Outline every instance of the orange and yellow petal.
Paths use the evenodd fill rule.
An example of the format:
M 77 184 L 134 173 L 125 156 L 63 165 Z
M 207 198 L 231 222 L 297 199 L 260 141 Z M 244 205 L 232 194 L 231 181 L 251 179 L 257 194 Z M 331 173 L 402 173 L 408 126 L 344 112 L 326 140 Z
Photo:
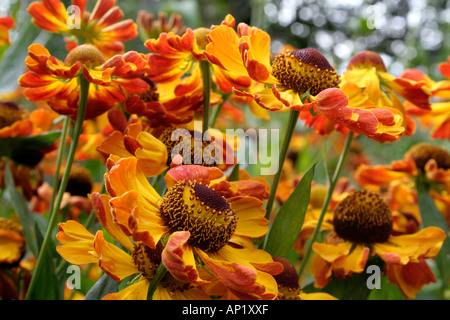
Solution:
M 69 17 L 65 5 L 61 1 L 57 0 L 42 0 L 42 3 L 37 1 L 30 4 L 27 10 L 32 17 L 32 22 L 41 29 L 46 30 L 50 32 L 57 33 L 64 32 L 68 30 L 67 21 Z
M 386 274 L 390 282 L 398 286 L 406 298 L 410 299 L 414 299 L 417 293 L 421 290 L 423 286 L 436 282 L 436 278 L 433 272 L 427 263 L 424 259 L 421 259 L 417 262 L 410 262 L 405 265 L 391 264 L 386 264 Z
M 133 244 L 127 235 L 121 230 L 119 226 L 114 219 L 113 215 L 112 215 L 110 203 L 111 197 L 105 194 L 93 193 L 90 198 L 98 220 L 109 234 L 115 239 L 123 246 L 129 250 L 133 249 Z
M 409 262 L 418 262 L 420 258 L 428 258 L 435 257 L 439 252 L 446 237 L 445 231 L 437 227 L 428 227 L 413 234 L 395 236 L 391 236 L 386 243 L 376 243 L 372 245 L 374 253 L 381 257 L 386 263 L 399 264 L 405 265 Z
M 233 294 L 242 299 L 275 299 L 278 295 L 278 287 L 274 278 L 267 273 L 259 271 L 252 267 L 234 262 L 218 259 L 213 255 L 209 255 L 198 249 L 198 254 L 207 267 Z
M 108 294 L 103 297 L 103 300 L 147 300 L 148 289 L 150 284 L 148 280 L 142 277 L 139 281 L 115 293 Z
M 240 196 L 236 197 L 229 198 L 226 200 L 230 203 L 232 210 L 237 214 L 235 215 L 239 218 L 235 232 L 236 235 L 240 235 L 257 238 L 262 236 L 266 234 L 268 230 L 268 221 L 265 217 L 265 209 L 263 209 L 263 202 L 255 197 L 247 196 Z
M 118 197 L 113 198 L 109 201 L 113 209 L 113 215 L 116 222 L 121 227 L 123 232 L 132 237 L 134 241 L 142 242 L 151 248 L 155 248 L 162 236 L 168 232 L 159 215 L 159 211 L 135 190 L 131 190 Z
M 95 236 L 94 247 L 95 251 L 98 256 L 99 267 L 109 275 L 113 279 L 116 281 L 120 281 L 129 276 L 140 272 L 137 268 L 133 261 L 133 258 L 127 253 L 116 246 L 108 242 L 104 239 L 102 231 L 98 231 Z
M 205 285 L 209 283 L 201 278 L 197 269 L 193 248 L 187 243 L 191 234 L 187 231 L 179 231 L 171 234 L 162 253 L 162 262 L 171 274 L 180 281 L 187 282 L 197 285 Z
M 405 130 L 403 123 L 403 116 L 397 109 L 389 107 L 384 107 L 380 108 L 376 106 L 372 106 L 363 108 L 354 108 L 348 107 L 348 97 L 340 89 L 330 88 L 322 91 L 318 95 L 314 105 L 322 115 L 332 120 L 345 126 L 356 133 L 365 135 L 374 140 L 381 142 L 390 142 L 398 140 Z
M 59 231 L 56 236 L 56 239 L 62 244 L 56 247 L 57 252 L 68 262 L 74 264 L 83 264 L 97 262 L 99 257 L 95 254 L 94 245 L 95 236 L 90 233 L 85 227 L 78 222 L 73 220 L 68 221 L 58 225 Z

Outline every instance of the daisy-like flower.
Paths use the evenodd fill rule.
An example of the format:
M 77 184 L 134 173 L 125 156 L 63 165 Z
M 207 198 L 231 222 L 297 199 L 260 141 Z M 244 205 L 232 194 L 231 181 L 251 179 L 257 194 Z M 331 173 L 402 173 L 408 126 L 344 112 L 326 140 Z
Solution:
M 280 295 L 279 300 L 337 300 L 336 298 L 327 293 L 307 293 L 303 292 L 299 282 L 298 274 L 295 268 L 290 261 L 285 258 L 281 257 L 274 257 L 273 259 L 283 265 L 283 272 L 275 276 L 281 296 Z
M 434 81 L 421 71 L 416 69 L 410 69 L 406 70 L 402 73 L 401 77 L 421 83 L 425 91 L 429 93 L 431 101 L 429 109 L 425 109 L 411 101 L 405 101 L 404 105 L 407 113 L 419 121 L 424 128 L 431 131 L 431 139 L 450 139 L 450 103 L 449 99 L 450 95 L 450 55 L 446 62 L 441 62 L 439 65 L 439 69 L 441 73 L 446 79 L 438 81 Z
M 83 75 L 91 84 L 88 97 L 85 119 L 94 118 L 115 106 L 126 98 L 127 94 L 144 92 L 149 89 L 147 83 L 141 79 L 147 69 L 147 64 L 144 56 L 138 52 L 132 51 L 128 52 L 123 55 L 117 55 L 106 61 L 102 53 L 95 47 L 91 45 L 81 45 L 71 50 L 67 56 L 64 62 L 52 56 L 46 48 L 39 44 L 32 44 L 29 48 L 29 55 L 24 62 L 30 70 L 19 78 L 19 84 L 26 88 L 25 95 L 30 101 L 45 100 L 51 108 L 60 114 L 76 116 L 78 108 L 79 86 L 78 76 Z
M 315 279 L 315 287 L 324 287 L 333 275 L 338 278 L 344 279 L 354 273 L 362 273 L 371 255 L 380 257 L 387 267 L 395 270 L 400 269 L 414 271 L 418 274 L 433 274 L 425 260 L 436 256 L 439 252 L 446 235 L 442 229 L 435 227 L 427 227 L 413 234 L 392 235 L 393 225 L 393 216 L 387 203 L 377 194 L 362 190 L 350 194 L 336 206 L 332 223 L 333 227 L 326 237 L 324 243 L 313 243 L 314 255 L 311 260 L 310 271 Z M 403 278 L 394 284 L 401 284 L 400 288 L 407 298 L 413 298 L 418 290 L 435 279 L 428 277 L 421 277 L 410 283 Z M 406 293 L 411 291 L 414 295 Z
M 161 261 L 162 246 L 160 242 L 156 248 L 150 248 L 140 241 L 132 240 L 114 221 L 109 203 L 111 196 L 94 194 L 92 200 L 95 206 L 97 217 L 109 235 L 119 242 L 123 249 L 105 240 L 103 231 L 97 231 L 94 236 L 84 226 L 73 220 L 59 224 L 59 232 L 56 239 L 62 244 L 56 247 L 58 252 L 66 261 L 73 264 L 82 265 L 93 263 L 97 263 L 99 267 L 115 281 L 120 281 L 134 275 L 133 283 L 120 291 L 106 295 L 103 300 L 146 300 L 149 286 Z M 170 273 L 166 273 L 159 285 L 153 298 L 157 300 L 208 299 L 208 296 L 196 287 L 184 282 L 179 281 L 173 278 Z
M 448 225 L 450 225 L 450 156 L 447 150 L 439 146 L 426 143 L 420 143 L 415 145 L 407 151 L 403 159 L 397 160 L 387 165 L 362 165 L 353 173 L 353 177 L 356 182 L 364 188 L 376 192 L 388 188 L 401 188 L 405 191 L 401 192 L 403 200 L 413 197 L 411 203 L 417 206 L 417 196 L 415 191 L 413 191 L 416 177 L 421 176 L 425 178 L 429 188 L 428 192 L 434 200 L 437 207 L 444 217 Z M 414 214 L 415 220 L 421 221 L 420 214 Z
M 123 52 L 124 48 L 123 42 L 138 37 L 137 25 L 130 19 L 122 20 L 123 14 L 119 7 L 115 6 L 116 0 L 98 0 L 92 12 L 86 11 L 87 0 L 72 0 L 72 7 L 78 9 L 73 14 L 69 13 L 64 3 L 58 0 L 42 0 L 42 2 L 38 1 L 32 2 L 27 9 L 32 18 L 32 22 L 41 29 L 54 33 L 60 33 L 65 35 L 68 49 L 70 50 L 77 46 L 80 38 L 82 43 L 91 44 L 95 46 L 108 58 Z
M 113 130 L 104 140 L 99 143 L 97 149 L 107 160 L 110 155 L 122 158 L 135 157 L 139 168 L 149 177 L 158 175 L 167 169 L 168 153 L 166 145 L 161 141 L 150 133 L 146 131 L 143 122 L 137 118 L 131 118 L 129 122 L 126 119 L 124 114 L 118 110 L 112 110 L 108 114 Z
M 171 13 L 168 18 L 166 12 L 158 12 L 156 20 L 154 14 L 143 10 L 139 10 L 137 18 L 137 22 L 141 38 L 145 41 L 152 38 L 158 38 L 161 33 L 166 32 L 166 33 L 171 32 L 180 36 L 184 34 L 186 30 L 186 28 L 183 23 L 183 19 L 181 15 L 176 13 Z
M 213 275 L 235 295 L 242 299 L 275 299 L 278 294 L 276 282 L 272 275 L 282 272 L 282 266 L 278 263 L 274 262 L 269 254 L 255 247 L 250 238 L 263 236 L 267 231 L 269 225 L 264 217 L 263 201 L 248 194 L 248 189 L 234 187 L 234 183 L 225 180 L 222 172 L 217 168 L 192 165 L 175 167 L 167 172 L 166 179 L 168 190 L 162 199 L 151 186 L 142 172 L 137 168 L 136 158 L 125 158 L 109 165 L 110 169 L 105 178 L 107 189 L 112 198 L 109 200 L 115 219 L 122 230 L 133 237 L 134 241 L 141 241 L 147 246 L 154 249 L 162 238 L 170 235 L 162 252 L 162 262 L 171 274 L 178 280 L 196 285 L 205 285 L 210 282 L 201 276 L 203 269 Z M 235 192 L 228 198 L 221 193 L 228 195 L 235 188 Z M 195 261 L 202 261 L 201 266 Z M 93 198 L 100 197 L 94 193 Z
M 11 44 L 11 41 L 9 35 L 9 30 L 13 28 L 14 28 L 15 24 L 14 19 L 10 16 L 3 16 L 5 17 L 0 17 L 0 46 L 2 46 L 5 44 Z
M 355 180 L 361 185 L 368 188 L 370 185 L 379 187 L 386 186 L 390 183 L 397 180 L 410 180 L 419 174 L 424 175 L 431 181 L 439 183 L 444 186 L 447 191 L 450 191 L 450 154 L 446 149 L 439 146 L 426 143 L 420 143 L 411 147 L 406 153 L 403 159 L 394 161 L 388 165 L 363 165 L 357 168 L 354 174 Z
M 138 158 L 138 166 L 148 176 L 155 176 L 167 169 L 170 165 L 191 164 L 197 164 L 207 166 L 215 166 L 225 170 L 234 165 L 236 161 L 234 154 L 237 142 L 235 137 L 229 138 L 218 130 L 212 129 L 207 130 L 212 135 L 207 137 L 194 128 L 162 127 L 162 132 L 147 126 L 144 119 L 132 117 L 128 122 L 122 112 L 112 110 L 109 114 L 114 130 L 109 136 L 98 145 L 97 150 L 107 158 L 111 155 L 124 158 L 132 156 Z M 228 141 L 233 141 L 235 145 L 230 145 Z
M 234 93 L 241 96 L 253 98 L 257 104 L 266 109 L 274 111 L 285 111 L 291 108 L 300 110 L 304 108 L 300 96 L 309 91 L 311 96 L 315 96 L 324 89 L 338 86 L 340 80 L 335 70 L 329 63 L 325 57 L 316 50 L 311 48 L 283 52 L 271 59 L 270 44 L 271 40 L 269 35 L 264 31 L 255 27 L 251 27 L 244 23 L 240 23 L 235 31 L 233 27 L 227 24 L 223 24 L 212 29 L 208 36 L 209 42 L 204 53 L 210 62 L 233 74 L 237 77 L 249 78 L 262 85 L 250 87 L 246 90 L 233 89 Z
M 398 140 L 402 135 L 409 135 L 415 132 L 415 123 L 405 112 L 401 99 L 409 101 L 413 101 L 423 109 L 429 109 L 429 99 L 428 92 L 423 87 L 421 83 L 402 77 L 398 78 L 388 73 L 382 59 L 377 53 L 370 51 L 364 51 L 355 55 L 349 62 L 347 69 L 340 77 L 341 81 L 339 85 L 340 92 L 336 89 L 328 89 L 321 93 L 314 105 L 314 111 L 318 112 L 315 116 L 305 110 L 301 112 L 300 118 L 304 120 L 306 126 L 313 127 L 316 132 L 323 134 L 328 134 L 335 130 L 347 133 L 349 129 L 358 134 L 363 134 L 379 142 L 389 142 Z
M 0 295 L 0 299 L 5 300 L 16 300 L 20 298 L 19 293 L 22 288 L 19 279 L 19 273 L 25 274 L 25 283 L 29 280 L 24 272 L 20 270 L 21 266 L 21 263 L 26 251 L 26 243 L 22 227 L 19 223 L 12 219 L 7 219 L 0 216 Z
M 205 49 L 209 41 L 209 33 L 215 26 L 210 29 L 206 28 L 199 28 L 194 30 L 187 28 L 184 34 L 179 35 L 172 31 L 167 33 L 161 33 L 157 39 L 150 39 L 145 42 L 146 48 L 151 52 L 148 57 L 150 68 L 148 75 L 151 81 L 158 84 L 158 91 L 161 95 L 166 96 L 174 95 L 178 97 L 189 95 L 195 102 L 195 98 L 199 102 L 195 110 L 198 111 L 203 107 L 203 90 L 202 73 L 200 65 L 200 61 L 207 61 Z M 232 94 L 232 87 L 245 88 L 252 85 L 252 80 L 247 76 L 236 75 L 212 64 L 212 80 L 222 94 Z M 211 106 L 222 102 L 222 96 L 211 90 Z M 234 26 L 234 20 L 231 16 L 227 16 L 221 24 Z

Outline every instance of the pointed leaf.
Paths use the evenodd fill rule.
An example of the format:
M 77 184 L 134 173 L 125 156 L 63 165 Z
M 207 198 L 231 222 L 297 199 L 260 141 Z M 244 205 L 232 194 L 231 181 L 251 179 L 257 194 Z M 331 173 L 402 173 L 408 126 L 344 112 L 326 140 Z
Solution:
M 101 300 L 104 296 L 108 294 L 117 292 L 118 290 L 118 282 L 115 281 L 106 274 L 104 274 L 93 286 L 85 296 L 85 300 Z
M 428 192 L 425 183 L 424 178 L 420 176 L 417 176 L 416 183 L 418 202 L 423 225 L 425 227 L 433 226 L 441 228 L 448 236 L 448 227 L 442 214 L 437 207 L 435 202 Z M 450 243 L 449 237 L 447 236 L 437 257 L 435 258 L 443 283 L 446 283 L 449 278 L 449 269 Z
M 294 244 L 301 230 L 308 205 L 309 206 L 311 185 L 315 169 L 317 162 L 313 166 L 308 169 L 286 202 L 282 206 L 277 214 L 270 231 L 266 245 L 265 250 L 274 256 L 284 257 L 287 255 Z
M 36 165 L 42 158 L 44 154 L 42 150 L 48 147 L 54 143 L 56 139 L 60 137 L 60 131 L 51 131 L 46 133 L 30 136 L 7 138 L 0 138 L 0 157 L 4 156 L 13 160 L 17 163 L 32 166 Z

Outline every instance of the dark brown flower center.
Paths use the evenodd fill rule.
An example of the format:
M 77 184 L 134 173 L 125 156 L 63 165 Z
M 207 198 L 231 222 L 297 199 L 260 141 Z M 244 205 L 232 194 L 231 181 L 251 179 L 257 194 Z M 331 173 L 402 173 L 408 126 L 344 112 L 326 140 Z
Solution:
M 73 165 L 70 172 L 69 179 L 67 184 L 66 191 L 73 195 L 86 197 L 92 191 L 93 181 L 90 172 L 85 168 L 81 166 L 77 165 Z
M 309 90 L 311 95 L 316 95 L 325 89 L 330 88 L 337 87 L 340 81 L 335 69 L 329 63 L 325 57 L 320 52 L 315 49 L 309 48 L 292 51 L 287 51 L 276 56 L 272 63 L 272 73 L 286 88 L 294 90 L 301 94 L 305 93 Z
M 438 167 L 445 170 L 450 169 L 450 155 L 448 151 L 444 148 L 429 144 L 425 143 L 420 143 L 413 146 L 408 152 L 412 157 L 417 167 L 422 173 L 425 172 L 425 165 L 429 160 L 434 159 Z
M 163 249 L 163 245 L 159 242 L 155 249 L 150 248 L 142 243 L 137 244 L 134 248 L 132 253 L 132 257 L 133 261 L 137 268 L 142 274 L 144 277 L 150 281 L 152 280 L 158 267 L 161 262 L 161 254 Z
M 171 232 L 182 231 L 189 231 L 190 235 L 189 242 L 192 246 L 197 247 L 207 252 L 215 252 L 221 249 L 228 241 L 232 236 L 236 228 L 237 220 L 229 202 L 216 191 L 208 187 L 194 181 L 185 182 L 181 181 L 171 188 L 164 196 L 160 206 L 160 213 L 165 223 L 169 228 Z
M 148 78 L 146 77 L 142 77 L 143 80 L 149 85 L 149 89 L 145 92 L 141 94 L 139 94 L 140 99 L 144 102 L 150 102 L 159 101 L 159 93 L 158 93 L 156 85 Z
M 203 135 L 199 132 L 184 130 L 186 129 L 169 128 L 164 131 L 159 138 L 167 147 L 168 157 L 167 166 L 171 163 L 174 155 L 179 154 L 183 157 L 183 164 L 196 164 L 209 167 L 214 166 L 218 163 L 215 153 L 215 142 L 205 141 L 202 140 Z
M 379 195 L 364 190 L 355 192 L 349 195 L 337 205 L 334 214 L 334 229 L 338 236 L 346 240 L 357 243 L 382 243 L 386 241 L 392 233 L 393 221 L 392 215 L 389 207 Z
M 273 257 L 273 260 L 282 264 L 283 266 L 283 271 L 279 274 L 274 276 L 274 277 L 278 285 L 279 292 L 283 295 L 280 298 L 280 300 L 300 300 L 299 295 L 301 291 L 301 288 L 299 284 L 299 280 L 298 275 L 296 270 L 290 261 L 285 258 L 281 257 Z
M 24 111 L 20 109 L 17 105 L 11 102 L 0 102 L 0 129 L 4 128 L 11 125 L 16 122 L 22 120 L 24 115 Z

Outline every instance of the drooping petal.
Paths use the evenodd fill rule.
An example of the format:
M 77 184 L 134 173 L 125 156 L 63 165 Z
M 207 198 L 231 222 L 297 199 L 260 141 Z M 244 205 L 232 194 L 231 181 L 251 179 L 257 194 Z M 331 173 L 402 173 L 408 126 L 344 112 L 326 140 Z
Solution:
M 210 283 L 201 278 L 197 269 L 193 249 L 187 242 L 189 238 L 190 234 L 188 231 L 181 231 L 177 232 L 174 232 L 170 237 L 162 253 L 162 262 L 171 274 L 180 281 L 191 283 L 195 285 L 204 285 Z

